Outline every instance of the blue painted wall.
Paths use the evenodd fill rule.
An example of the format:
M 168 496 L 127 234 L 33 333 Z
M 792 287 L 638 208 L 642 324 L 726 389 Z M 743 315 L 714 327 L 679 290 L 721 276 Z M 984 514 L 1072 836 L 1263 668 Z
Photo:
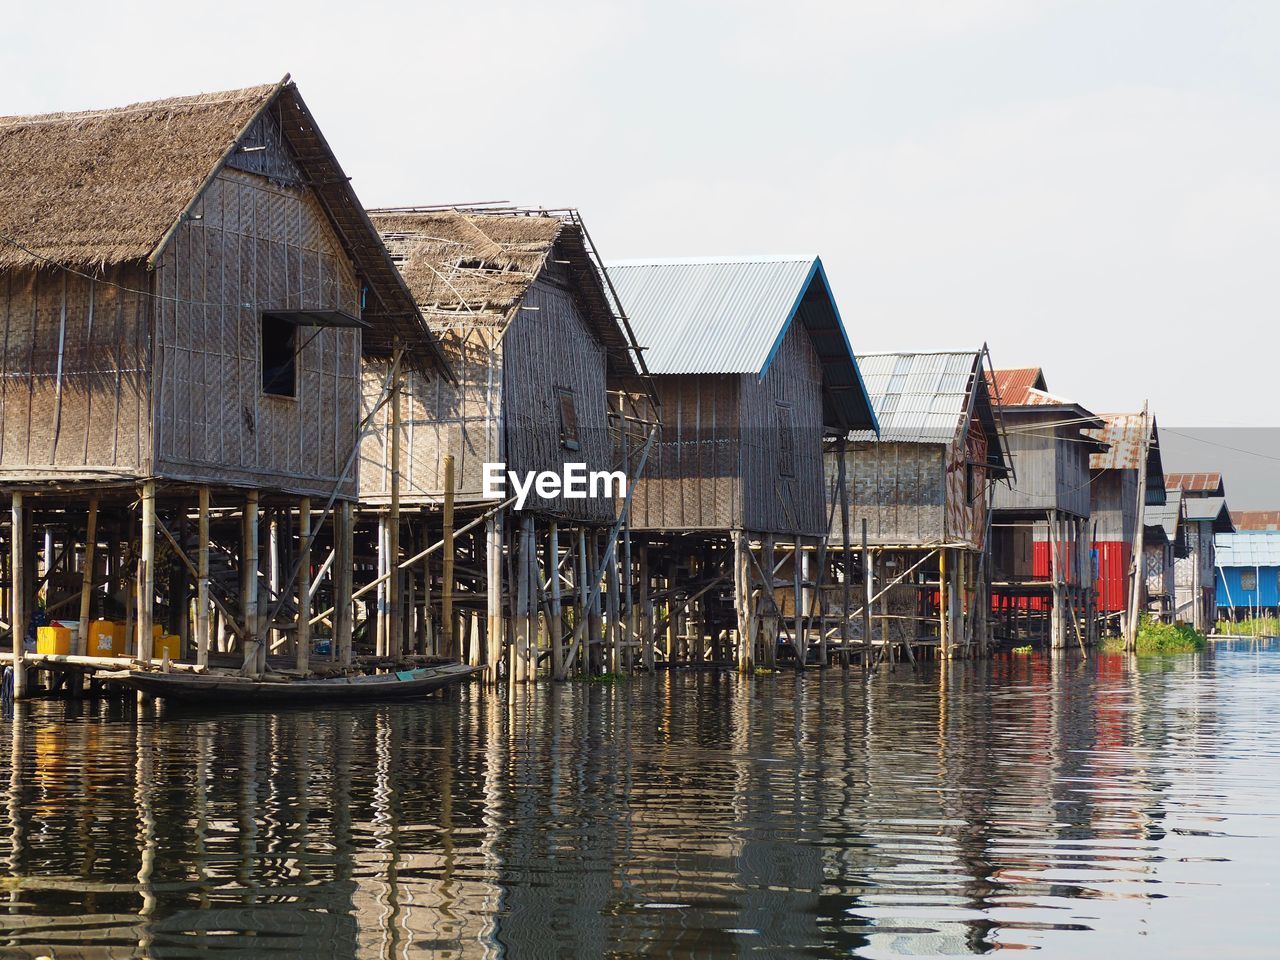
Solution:
M 1222 607 L 1233 606 L 1237 608 L 1246 608 L 1251 606 L 1274 607 L 1280 605 L 1280 567 L 1272 566 L 1255 567 L 1231 567 L 1219 568 L 1216 575 L 1217 606 Z M 1246 591 L 1242 587 L 1242 573 L 1253 573 L 1256 568 L 1259 590 Z

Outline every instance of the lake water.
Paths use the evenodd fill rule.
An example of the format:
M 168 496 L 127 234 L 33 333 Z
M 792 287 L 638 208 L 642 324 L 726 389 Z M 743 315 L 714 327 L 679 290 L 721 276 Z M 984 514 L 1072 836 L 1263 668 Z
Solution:
M 1037 949 L 1043 957 L 1276 958 L 1280 942 L 1280 648 L 1219 644 L 1204 655 L 1133 662 L 1119 655 L 1013 656 L 864 678 L 858 670 L 748 678 L 705 674 L 538 687 L 509 697 L 474 688 L 418 704 L 216 715 L 112 702 L 18 704 L 22 724 L 0 724 L 0 956 L 113 957 L 778 957 L 971 955 L 1001 949 Z

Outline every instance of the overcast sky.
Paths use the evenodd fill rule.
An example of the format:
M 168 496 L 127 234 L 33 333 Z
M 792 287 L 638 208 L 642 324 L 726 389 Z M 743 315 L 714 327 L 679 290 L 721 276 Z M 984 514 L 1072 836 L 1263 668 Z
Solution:
M 997 365 L 1042 365 L 1051 389 L 1101 411 L 1136 409 L 1147 396 L 1163 425 L 1276 426 L 1278 256 L 1280 246 L 1280 3 L 1160 0 L 918 0 L 516 3 L 481 4 L 216 4 L 26 4 L 6 12 L 0 113 L 25 113 L 94 107 L 265 82 L 291 72 L 362 198 L 368 205 L 505 200 L 523 204 L 579 207 L 605 257 L 814 252 L 823 257 L 856 351 L 927 350 L 990 344 Z

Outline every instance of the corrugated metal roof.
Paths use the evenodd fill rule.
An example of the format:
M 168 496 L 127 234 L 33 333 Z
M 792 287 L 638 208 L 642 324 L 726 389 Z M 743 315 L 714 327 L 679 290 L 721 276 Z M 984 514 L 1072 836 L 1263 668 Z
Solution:
M 758 256 L 680 259 L 611 261 L 605 265 L 653 375 L 710 374 L 765 374 L 792 320 L 799 317 L 810 335 L 823 365 L 825 410 L 830 424 L 875 429 L 874 413 L 818 256 Z
M 1251 532 L 1220 533 L 1215 536 L 1216 561 L 1219 566 L 1232 567 L 1280 566 L 1280 531 L 1249 531 Z
M 1026 367 L 1024 368 L 1005 368 L 992 371 L 988 378 L 989 383 L 993 385 L 993 394 L 999 396 L 999 404 L 1013 406 L 1024 405 L 1028 403 L 1027 391 L 1033 388 L 1044 390 L 1048 389 L 1040 367 Z
M 1154 416 L 1141 413 L 1106 413 L 1098 415 L 1106 422 L 1104 428 L 1087 431 L 1093 436 L 1110 446 L 1106 449 L 1090 454 L 1090 468 L 1094 470 L 1140 470 L 1144 443 L 1149 442 L 1147 450 L 1147 504 L 1164 503 L 1168 492 L 1164 479 L 1157 424 Z
M 1235 530 L 1224 497 L 1205 497 L 1187 496 L 1184 489 L 1185 518 L 1189 521 L 1213 521 L 1215 532 L 1227 533 Z
M 1186 494 L 1206 496 L 1222 496 L 1224 492 L 1222 475 L 1217 472 L 1179 472 L 1166 474 L 1166 485 L 1171 488 L 1182 489 Z
M 1255 510 L 1251 511 L 1233 511 L 1232 518 L 1237 531 L 1280 531 L 1280 510 Z
M 970 381 L 979 358 L 975 351 L 912 354 L 896 353 L 858 356 L 858 363 L 880 425 L 880 439 L 886 441 L 947 443 L 954 439 L 962 425 L 967 412 Z M 849 439 L 860 441 L 877 439 L 868 431 L 857 431 Z
M 1144 510 L 1145 526 L 1162 526 L 1170 542 L 1176 539 L 1178 528 L 1183 512 L 1182 504 L 1183 496 L 1181 490 L 1167 490 L 1165 504 L 1147 505 Z

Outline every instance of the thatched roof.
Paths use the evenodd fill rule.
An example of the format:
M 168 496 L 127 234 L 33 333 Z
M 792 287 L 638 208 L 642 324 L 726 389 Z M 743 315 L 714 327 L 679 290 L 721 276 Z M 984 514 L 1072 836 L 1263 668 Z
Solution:
M 85 270 L 150 256 L 234 141 L 279 88 L 276 83 L 220 93 L 170 99 L 106 110 L 0 118 L 0 233 L 13 242 L 0 243 L 0 267 L 40 265 L 48 261 Z
M 286 76 L 283 81 L 238 90 L 161 100 L 105 110 L 0 118 L 0 268 L 55 266 L 91 272 L 112 264 L 157 259 L 173 230 L 258 117 L 270 107 L 278 109 L 286 137 L 298 163 L 371 293 L 364 318 L 371 325 L 364 338 L 367 353 L 387 355 L 394 340 L 409 344 L 421 359 L 442 361 L 434 341 L 345 176 L 295 87 Z
M 573 217 L 542 211 L 489 212 L 454 209 L 390 209 L 370 211 L 370 215 L 428 322 L 454 322 L 462 315 L 503 326 L 512 319 L 530 285 L 535 282 L 553 255 L 567 266 L 578 302 L 590 329 L 609 351 L 610 363 L 615 371 L 634 374 L 629 338 L 604 291 L 598 269 L 586 250 L 584 233 Z

